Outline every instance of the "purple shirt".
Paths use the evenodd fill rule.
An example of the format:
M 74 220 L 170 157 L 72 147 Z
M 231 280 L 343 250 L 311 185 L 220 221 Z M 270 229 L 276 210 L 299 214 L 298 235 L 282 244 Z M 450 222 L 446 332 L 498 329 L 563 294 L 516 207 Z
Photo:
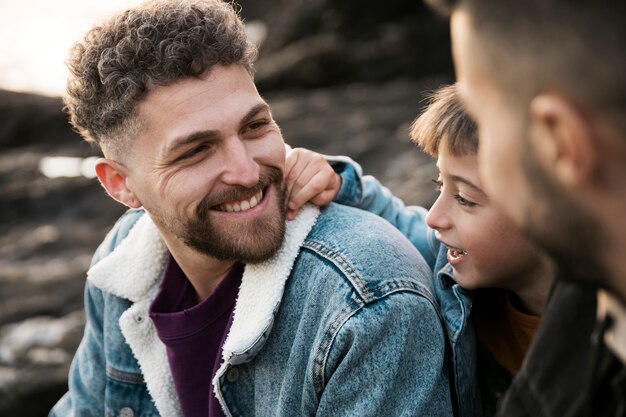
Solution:
M 158 336 L 165 346 L 175 386 L 185 417 L 224 417 L 223 412 L 214 394 L 212 380 L 221 363 L 221 349 L 232 323 L 232 315 L 241 280 L 243 268 L 242 264 L 236 264 L 225 278 L 208 298 L 199 304 L 193 287 L 174 259 L 170 258 L 160 290 L 150 308 L 150 317 L 155 325 Z

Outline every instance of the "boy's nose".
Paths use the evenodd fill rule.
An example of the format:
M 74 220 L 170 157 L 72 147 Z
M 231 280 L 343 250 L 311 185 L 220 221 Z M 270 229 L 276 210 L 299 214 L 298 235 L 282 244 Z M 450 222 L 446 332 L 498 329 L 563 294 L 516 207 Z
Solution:
M 425 219 L 428 226 L 433 229 L 439 231 L 448 229 L 452 227 L 452 226 L 448 212 L 446 203 L 443 192 L 439 196 L 431 208 L 428 212 Z

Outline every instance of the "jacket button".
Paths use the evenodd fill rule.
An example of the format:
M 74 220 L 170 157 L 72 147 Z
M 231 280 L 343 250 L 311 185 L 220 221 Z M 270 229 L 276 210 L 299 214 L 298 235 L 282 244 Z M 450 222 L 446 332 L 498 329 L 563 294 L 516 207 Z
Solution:
M 227 374 L 227 380 L 232 383 L 237 381 L 239 377 L 239 372 L 238 368 L 234 367 L 230 369 Z
M 134 417 L 134 412 L 131 408 L 127 407 L 123 407 L 121 410 L 120 408 L 119 417 Z

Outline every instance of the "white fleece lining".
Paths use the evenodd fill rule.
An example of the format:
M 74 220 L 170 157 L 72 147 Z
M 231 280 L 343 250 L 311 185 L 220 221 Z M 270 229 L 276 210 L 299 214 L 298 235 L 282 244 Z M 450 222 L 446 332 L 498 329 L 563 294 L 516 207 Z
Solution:
M 120 316 L 119 323 L 122 334 L 138 362 L 149 392 L 160 415 L 164 417 L 183 416 L 182 410 L 175 389 L 166 353 L 165 347 L 156 334 L 156 330 L 148 314 L 149 308 L 158 291 L 170 254 L 150 216 L 146 214 L 142 216 L 133 227 L 126 238 L 115 248 L 113 252 L 100 261 L 87 272 L 87 279 L 102 290 L 132 301 L 133 305 Z
M 142 371 L 148 389 L 160 414 L 165 417 L 183 415 L 168 364 L 165 347 L 159 339 L 154 326 L 148 315 L 149 306 L 156 295 L 169 257 L 169 252 L 149 215 L 144 215 L 137 222 L 128 235 L 112 253 L 93 266 L 88 272 L 88 279 L 99 288 L 120 297 L 128 299 L 135 303 L 121 315 L 119 322 L 122 333 L 136 358 Z M 223 347 L 223 362 L 214 379 L 216 395 L 225 410 L 226 406 L 219 390 L 219 376 L 225 372 L 229 360 L 236 354 L 251 348 L 271 325 L 276 311 L 282 299 L 285 284 L 304 241 L 319 215 L 319 209 L 314 206 L 305 206 L 294 221 L 287 222 L 285 240 L 282 247 L 273 258 L 263 263 L 246 265 L 234 312 L 233 323 Z
M 213 380 L 214 392 L 223 409 L 227 416 L 231 415 L 221 391 L 220 377 L 224 374 L 233 355 L 244 352 L 254 346 L 266 330 L 270 328 L 283 295 L 285 285 L 297 256 L 304 241 L 315 223 L 320 212 L 316 206 L 306 205 L 300 212 L 297 218 L 287 224 L 284 244 L 273 258 L 263 263 L 246 265 L 234 311 L 233 322 L 226 340 L 222 348 L 222 363 Z
M 169 252 L 150 216 L 146 214 L 140 217 L 125 239 L 107 256 L 94 265 L 87 273 L 87 278 L 99 288 L 105 291 L 134 302 L 143 298 L 153 286 L 160 284 L 164 270 L 169 259 Z
M 158 286 L 150 293 L 154 293 L 137 302 L 122 314 L 119 320 L 120 327 L 125 338 L 139 364 L 149 392 L 160 415 L 164 417 L 182 416 L 183 412 L 177 395 L 167 357 L 165 345 L 159 339 L 152 321 L 148 316 L 149 307 L 158 290 Z
M 295 260 L 306 237 L 309 233 L 319 214 L 319 209 L 312 206 L 306 206 L 294 221 L 287 223 L 285 238 L 285 243 L 277 253 L 269 260 L 262 263 L 245 265 L 242 281 L 234 311 L 233 322 L 226 340 L 223 346 L 223 361 L 227 362 L 233 354 L 240 353 L 250 348 L 268 327 L 273 320 L 274 313 L 281 301 L 286 281 L 289 276 Z

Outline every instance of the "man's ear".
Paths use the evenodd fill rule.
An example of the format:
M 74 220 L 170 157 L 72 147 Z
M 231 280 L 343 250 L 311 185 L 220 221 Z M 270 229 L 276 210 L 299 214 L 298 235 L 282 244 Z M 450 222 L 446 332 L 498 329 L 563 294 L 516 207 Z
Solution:
M 114 199 L 130 208 L 138 208 L 142 206 L 131 189 L 128 187 L 125 167 L 121 164 L 112 160 L 104 158 L 99 158 L 95 164 L 95 171 L 100 182 L 110 196 Z
M 534 98 L 530 105 L 530 116 L 533 130 L 532 134 L 533 145 L 544 166 L 564 187 L 575 187 L 592 180 L 598 167 L 599 150 L 593 132 L 592 126 L 581 110 L 570 101 L 556 94 L 541 94 Z

